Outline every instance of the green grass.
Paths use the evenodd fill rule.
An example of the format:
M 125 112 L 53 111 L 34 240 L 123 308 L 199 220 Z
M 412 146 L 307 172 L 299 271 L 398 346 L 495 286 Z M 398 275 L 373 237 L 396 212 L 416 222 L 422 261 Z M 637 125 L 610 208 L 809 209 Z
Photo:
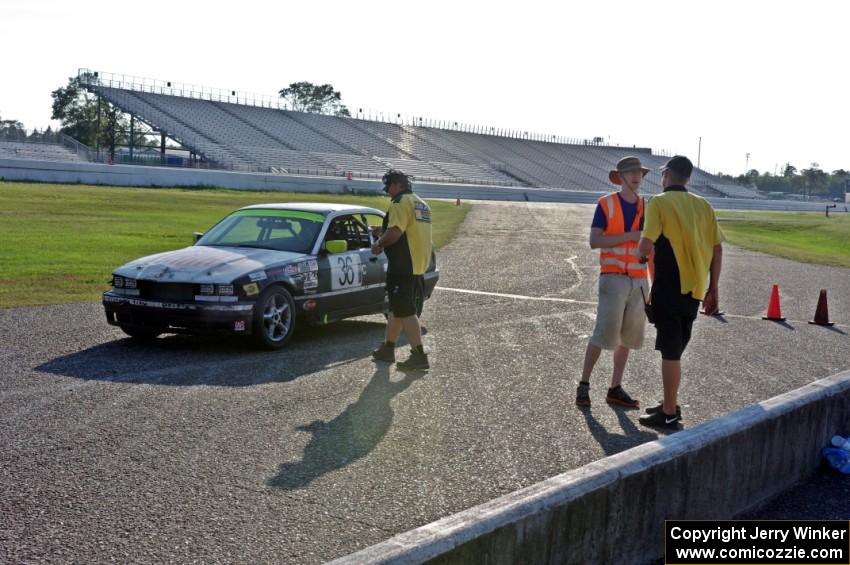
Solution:
M 384 197 L 268 192 L 248 192 L 219 189 L 156 189 L 0 182 L 0 307 L 94 301 L 107 289 L 112 269 L 137 257 L 191 245 L 194 231 L 204 231 L 236 208 L 255 203 L 308 201 L 354 203 L 386 210 L 390 200 Z M 432 201 L 433 239 L 438 248 L 450 241 L 469 210 L 469 205 L 455 206 L 453 202 Z
M 717 211 L 723 230 L 729 242 L 738 246 L 802 262 L 813 263 L 835 266 L 850 267 L 850 214 L 831 212 L 829 219 L 822 213 L 770 212 L 743 212 Z

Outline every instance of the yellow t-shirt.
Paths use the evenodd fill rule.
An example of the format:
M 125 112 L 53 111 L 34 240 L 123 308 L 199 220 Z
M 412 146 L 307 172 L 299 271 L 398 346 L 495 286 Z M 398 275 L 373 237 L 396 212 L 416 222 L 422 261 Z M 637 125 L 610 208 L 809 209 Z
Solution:
M 398 274 L 405 274 L 422 275 L 427 271 L 430 261 L 432 250 L 431 209 L 422 199 L 412 192 L 403 192 L 393 199 L 388 211 L 387 227 L 396 227 L 404 234 L 396 243 L 385 249 L 390 263 L 388 271 Z
M 726 240 L 719 225 L 713 208 L 706 199 L 683 190 L 668 190 L 663 193 L 652 197 L 646 206 L 643 232 L 642 236 L 655 242 L 662 234 L 670 241 L 679 271 L 682 294 L 692 293 L 694 299 L 703 300 L 708 289 L 710 264 L 713 256 L 714 246 Z

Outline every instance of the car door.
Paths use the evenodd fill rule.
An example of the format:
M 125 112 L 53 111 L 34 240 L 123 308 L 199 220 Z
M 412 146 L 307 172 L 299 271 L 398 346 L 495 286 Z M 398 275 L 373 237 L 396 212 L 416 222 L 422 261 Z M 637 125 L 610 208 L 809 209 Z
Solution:
M 322 252 L 319 261 L 320 294 L 325 312 L 338 312 L 362 308 L 383 300 L 383 287 L 379 298 L 375 296 L 375 288 L 370 288 L 380 264 L 376 257 L 371 254 L 368 231 L 361 221 L 352 215 L 338 217 L 332 220 L 323 241 L 341 240 L 346 242 L 347 250 L 340 253 Z

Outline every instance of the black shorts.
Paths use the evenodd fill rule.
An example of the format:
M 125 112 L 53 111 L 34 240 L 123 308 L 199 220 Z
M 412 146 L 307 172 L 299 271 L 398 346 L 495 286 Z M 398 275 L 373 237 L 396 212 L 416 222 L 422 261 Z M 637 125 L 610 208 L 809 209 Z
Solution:
M 655 349 L 661 352 L 662 360 L 680 360 L 683 353 L 691 338 L 692 328 L 693 323 L 697 316 L 699 302 L 694 299 L 688 308 L 679 308 L 671 309 L 655 306 L 654 310 L 655 316 L 655 325 L 657 332 Z
M 424 276 L 420 275 L 397 275 L 388 273 L 386 281 L 386 290 L 388 294 L 390 310 L 395 317 L 402 318 L 421 314 L 422 306 L 424 299 Z

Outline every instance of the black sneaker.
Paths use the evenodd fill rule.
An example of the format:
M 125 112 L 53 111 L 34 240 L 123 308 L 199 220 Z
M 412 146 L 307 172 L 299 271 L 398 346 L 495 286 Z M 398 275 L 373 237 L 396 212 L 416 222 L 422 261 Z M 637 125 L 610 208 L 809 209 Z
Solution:
M 589 383 L 580 382 L 577 388 L 576 395 L 576 405 L 581 406 L 591 406 L 591 400 L 589 394 Z
M 426 354 L 422 352 L 413 351 L 410 357 L 405 361 L 397 363 L 397 368 L 404 370 L 413 371 L 426 370 L 430 368 L 429 362 Z
M 658 405 L 646 408 L 645 411 L 646 414 L 653 414 L 661 410 L 663 406 L 663 402 L 659 402 Z M 681 419 L 681 407 L 677 403 L 676 408 L 676 413 Z
M 384 343 L 379 348 L 375 349 L 372 353 L 372 359 L 375 361 L 388 362 L 390 363 L 395 362 L 395 347 Z
M 617 387 L 609 388 L 606 398 L 606 402 L 609 404 L 615 404 L 630 408 L 639 408 L 639 402 L 631 398 L 619 384 Z
M 670 416 L 659 410 L 650 415 L 641 416 L 639 419 L 640 424 L 650 427 L 664 429 L 678 429 L 681 421 L 681 416 L 678 414 Z

